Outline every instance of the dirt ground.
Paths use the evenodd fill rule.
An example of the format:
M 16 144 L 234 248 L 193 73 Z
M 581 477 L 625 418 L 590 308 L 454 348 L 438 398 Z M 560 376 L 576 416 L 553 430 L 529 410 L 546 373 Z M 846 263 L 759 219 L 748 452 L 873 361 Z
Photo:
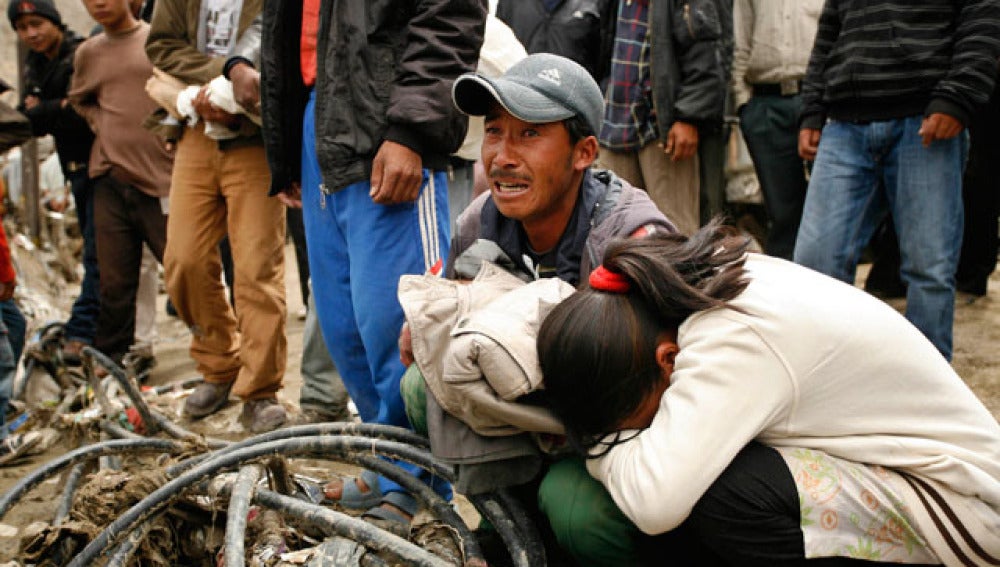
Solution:
M 1000 297 L 1000 273 L 991 278 L 989 294 L 984 298 L 958 297 L 956 307 L 954 367 L 995 416 L 1000 419 Z M 159 340 L 155 351 L 159 362 L 147 383 L 154 385 L 174 382 L 197 375 L 187 352 L 189 333 L 181 322 L 164 314 L 165 295 L 159 298 L 158 322 Z M 0 563 L 14 558 L 21 533 L 32 521 L 51 521 L 62 478 L 57 477 L 32 491 L 0 521 Z M 295 411 L 301 385 L 300 364 L 303 321 L 297 318 L 302 306 L 292 248 L 286 247 L 287 267 L 286 271 L 288 311 L 287 327 L 288 343 L 288 361 L 285 386 L 279 397 L 290 411 Z M 198 422 L 188 422 L 176 414 L 176 418 L 182 425 L 198 432 L 236 440 L 247 435 L 237 420 L 240 408 L 239 403 L 231 402 L 221 413 Z M 15 465 L 0 469 L 0 493 L 5 491 L 24 475 L 42 464 L 72 448 L 66 439 L 41 454 L 33 456 Z M 73 289 L 61 291 L 66 298 L 72 298 Z M 903 309 L 903 301 L 892 301 L 895 308 Z M 859 272 L 860 280 L 868 267 L 862 266 Z M 465 506 L 464 516 L 475 515 Z

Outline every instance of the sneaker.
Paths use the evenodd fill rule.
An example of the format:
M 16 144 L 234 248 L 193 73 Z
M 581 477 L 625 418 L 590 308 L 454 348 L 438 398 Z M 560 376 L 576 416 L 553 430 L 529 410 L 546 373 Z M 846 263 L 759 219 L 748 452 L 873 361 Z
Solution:
M 41 441 L 42 435 L 34 430 L 23 434 L 13 434 L 9 435 L 0 442 L 0 466 L 16 460 L 24 456 Z
M 85 342 L 75 339 L 69 339 L 63 344 L 61 353 L 63 362 L 69 366 L 80 366 L 82 363 L 81 357 L 83 347 L 88 346 Z
M 251 432 L 260 433 L 273 430 L 284 424 L 286 420 L 286 413 L 284 408 L 275 397 L 244 401 L 240 420 Z
M 183 412 L 190 417 L 199 418 L 207 416 L 217 411 L 226 404 L 233 382 L 221 383 L 215 383 L 203 382 L 194 388 L 194 390 L 185 402 Z

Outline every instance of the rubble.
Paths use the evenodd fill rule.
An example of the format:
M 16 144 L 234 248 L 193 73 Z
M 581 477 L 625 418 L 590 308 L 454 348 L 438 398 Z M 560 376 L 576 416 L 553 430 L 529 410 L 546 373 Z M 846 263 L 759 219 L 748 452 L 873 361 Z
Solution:
M 48 416 L 47 423 L 80 436 L 80 447 L 52 460 L 25 476 L 0 497 L 0 520 L 32 490 L 61 474 L 62 503 L 53 504 L 53 520 L 22 531 L 18 558 L 24 565 L 83 566 L 107 559 L 106 565 L 251 565 L 255 566 L 335 564 L 348 556 L 359 565 L 487 566 L 478 538 L 448 501 L 384 457 L 416 464 L 445 479 L 452 479 L 452 470 L 431 457 L 426 439 L 405 429 L 373 424 L 338 422 L 293 426 L 232 442 L 204 437 L 184 429 L 157 409 L 161 397 L 171 398 L 191 382 L 142 391 L 132 370 L 119 367 L 89 346 L 83 350 L 83 372 L 68 373 L 52 360 L 39 361 L 42 368 L 56 369 L 45 381 L 33 373 L 22 391 L 33 392 L 36 379 L 51 393 L 55 384 L 59 395 L 35 396 L 36 401 L 24 404 L 23 411 Z M 422 504 L 408 534 L 398 534 L 322 502 L 321 480 L 299 473 L 299 467 L 315 474 L 317 460 L 338 462 L 371 469 L 401 484 Z M 544 565 L 544 552 L 525 553 L 525 541 L 539 543 L 532 524 L 512 500 L 498 496 L 480 499 L 483 513 L 505 537 L 513 565 Z M 99 367 L 107 371 L 103 380 L 94 369 Z M 40 333 L 41 342 L 56 334 Z M 72 375 L 60 385 L 58 375 Z M 50 350 L 36 345 L 37 353 Z

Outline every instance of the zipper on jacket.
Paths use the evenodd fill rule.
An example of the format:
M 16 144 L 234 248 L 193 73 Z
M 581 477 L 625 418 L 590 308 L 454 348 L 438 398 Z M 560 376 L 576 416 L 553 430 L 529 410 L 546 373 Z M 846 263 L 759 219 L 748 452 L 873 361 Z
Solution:
M 326 208 L 326 197 L 328 193 L 324 182 L 319 185 L 320 192 L 319 190 L 319 203 L 320 209 L 325 210 Z
M 695 36 L 691 19 L 690 8 L 690 3 L 685 3 L 683 12 L 683 16 L 687 26 L 687 28 L 692 39 L 695 39 Z

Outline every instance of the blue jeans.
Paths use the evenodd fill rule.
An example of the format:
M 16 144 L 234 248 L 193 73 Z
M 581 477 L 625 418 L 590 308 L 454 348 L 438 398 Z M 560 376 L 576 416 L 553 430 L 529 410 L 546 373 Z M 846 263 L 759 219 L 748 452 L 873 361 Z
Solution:
M 16 372 L 17 364 L 23 350 L 25 340 L 26 322 L 15 302 L 10 300 L 0 302 L 0 426 L 4 424 L 8 403 L 12 394 L 13 384 Z M 0 428 L 0 439 L 6 436 L 6 429 Z
M 302 183 L 303 214 L 314 302 L 323 337 L 345 386 L 363 421 L 410 428 L 400 390 L 400 383 L 405 370 L 399 359 L 398 338 L 405 317 L 396 295 L 399 278 L 405 274 L 422 274 L 437 261 L 446 259 L 450 234 L 446 173 L 424 170 L 424 181 L 417 202 L 386 206 L 371 201 L 369 181 L 357 182 L 328 195 L 320 190 L 321 178 L 315 150 L 314 93 L 307 104 L 303 124 Z M 450 485 L 412 465 L 398 463 L 401 467 L 418 475 L 443 496 L 450 497 Z M 379 482 L 384 492 L 401 491 L 397 484 L 383 477 Z
M 69 319 L 65 326 L 65 335 L 67 339 L 78 340 L 88 344 L 93 344 L 96 333 L 98 316 L 100 308 L 99 279 L 93 209 L 93 189 L 86 169 L 70 173 L 67 177 L 71 187 L 83 240 L 83 261 L 84 273 L 79 295 L 73 305 Z
M 954 276 L 963 234 L 962 176 L 968 144 L 965 133 L 952 139 L 935 141 L 928 147 L 923 146 L 918 132 L 923 117 L 914 117 L 860 124 L 831 121 L 823 129 L 816 161 L 812 172 L 794 254 L 797 263 L 852 284 L 860 252 L 870 239 L 883 213 L 888 209 L 896 226 L 901 255 L 901 278 L 908 284 L 906 316 L 947 359 L 951 359 L 955 288 Z

